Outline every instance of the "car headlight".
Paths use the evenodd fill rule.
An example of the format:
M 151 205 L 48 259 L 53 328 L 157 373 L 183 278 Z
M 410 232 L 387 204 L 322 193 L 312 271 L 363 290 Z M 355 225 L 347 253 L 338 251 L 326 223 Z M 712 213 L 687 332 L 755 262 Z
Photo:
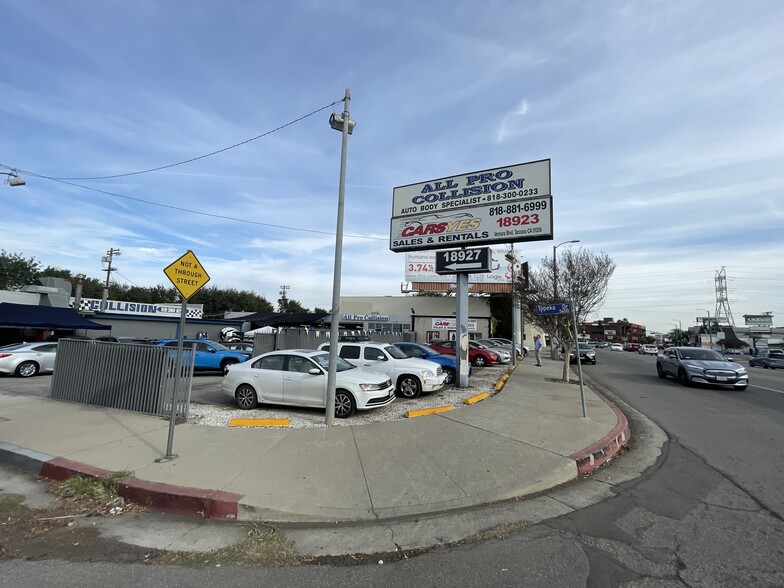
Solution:
M 382 390 L 386 388 L 387 382 L 379 384 L 373 384 L 367 383 L 359 384 L 360 390 L 367 392 L 371 391 L 375 391 Z
M 703 371 L 702 367 L 701 367 L 697 365 L 687 364 L 683 364 L 683 367 L 693 370 Z
M 424 378 L 431 378 L 436 376 L 436 373 L 428 369 L 424 369 L 420 371 Z
M 746 374 L 747 372 L 746 368 L 741 367 L 740 369 L 736 370 L 737 374 L 741 375 L 742 374 Z

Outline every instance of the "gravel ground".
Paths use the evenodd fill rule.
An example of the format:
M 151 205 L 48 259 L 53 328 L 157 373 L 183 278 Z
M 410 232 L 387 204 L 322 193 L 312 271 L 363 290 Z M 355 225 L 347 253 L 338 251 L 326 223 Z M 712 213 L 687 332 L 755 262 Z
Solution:
M 453 386 L 446 386 L 440 391 L 408 400 L 397 397 L 391 405 L 366 411 L 358 411 L 352 417 L 345 419 L 335 419 L 335 425 L 339 426 L 368 424 L 374 422 L 386 422 L 404 419 L 406 411 L 450 405 L 456 410 L 469 407 L 463 403 L 465 399 L 485 391 L 491 395 L 496 394 L 494 387 L 504 373 L 508 373 L 512 366 L 508 364 L 503 366 L 495 366 L 480 368 L 474 368 L 467 388 L 457 388 Z M 189 412 L 189 423 L 211 426 L 227 426 L 232 418 L 248 418 L 291 419 L 290 428 L 325 427 L 325 416 L 323 411 L 319 410 L 268 405 L 262 405 L 251 411 L 244 411 L 234 407 L 192 403 Z

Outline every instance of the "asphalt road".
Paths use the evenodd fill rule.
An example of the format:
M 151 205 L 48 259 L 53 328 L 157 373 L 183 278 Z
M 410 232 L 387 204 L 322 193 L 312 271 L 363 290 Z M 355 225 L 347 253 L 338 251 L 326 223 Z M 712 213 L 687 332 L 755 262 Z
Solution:
M 729 388 L 685 387 L 672 378 L 661 380 L 656 374 L 655 357 L 600 349 L 597 354 L 598 366 L 584 366 L 584 372 L 602 386 L 617 390 L 624 400 L 655 421 L 673 438 L 705 459 L 707 463 L 730 478 L 780 517 L 784 517 L 784 452 L 781 447 L 784 436 L 784 370 L 768 370 L 761 368 L 749 368 L 750 386 L 742 392 Z M 739 361 L 747 366 L 747 357 Z

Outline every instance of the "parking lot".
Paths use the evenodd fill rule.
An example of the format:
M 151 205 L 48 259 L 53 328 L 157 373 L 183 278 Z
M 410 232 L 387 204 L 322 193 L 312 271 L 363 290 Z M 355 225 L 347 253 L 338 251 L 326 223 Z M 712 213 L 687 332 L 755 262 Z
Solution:
M 324 410 L 265 405 L 250 411 L 239 410 L 232 398 L 222 392 L 220 388 L 223 377 L 218 372 L 195 373 L 193 378 L 189 422 L 209 426 L 228 426 L 230 419 L 238 418 L 290 419 L 291 427 L 298 428 L 325 426 Z M 356 413 L 348 419 L 336 419 L 336 425 L 340 426 L 392 421 L 406 418 L 406 411 L 450 405 L 455 411 L 466 407 L 464 400 L 482 392 L 494 393 L 494 387 L 504 373 L 508 372 L 512 364 L 474 368 L 467 388 L 459 388 L 449 385 L 437 392 L 414 399 L 397 398 L 388 406 Z M 0 377 L 0 392 L 4 393 L 34 396 L 48 398 L 52 375 L 39 375 L 31 378 Z M 534 363 L 528 359 L 520 363 L 519 369 L 525 369 Z

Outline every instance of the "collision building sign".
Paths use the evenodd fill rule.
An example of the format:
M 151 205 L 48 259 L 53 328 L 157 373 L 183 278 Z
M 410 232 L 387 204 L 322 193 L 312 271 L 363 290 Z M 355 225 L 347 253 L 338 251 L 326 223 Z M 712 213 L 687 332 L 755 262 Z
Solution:
M 553 220 L 550 174 L 550 159 L 476 172 L 394 188 L 393 207 L 390 231 L 390 249 L 397 252 L 404 251 L 429 250 L 486 244 L 541 240 L 552 240 Z

